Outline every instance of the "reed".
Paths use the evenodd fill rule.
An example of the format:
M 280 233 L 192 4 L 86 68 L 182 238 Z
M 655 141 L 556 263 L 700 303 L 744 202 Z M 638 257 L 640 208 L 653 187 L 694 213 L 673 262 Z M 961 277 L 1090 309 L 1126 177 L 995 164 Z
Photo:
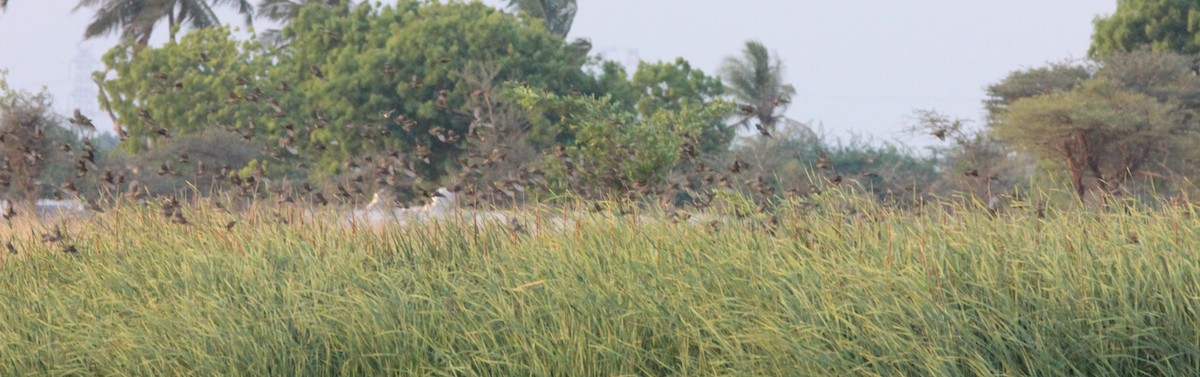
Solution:
M 396 227 L 349 226 L 334 212 L 303 213 L 282 224 L 278 209 L 231 214 L 208 204 L 183 205 L 190 225 L 173 224 L 153 209 L 130 204 L 63 225 L 66 240 L 80 251 L 72 255 L 35 237 L 48 224 L 33 224 L 6 235 L 19 251 L 0 262 L 0 371 L 4 375 L 806 375 L 818 376 L 1145 375 L 1200 375 L 1200 224 L 1188 208 L 1047 211 L 1045 219 L 1016 210 L 993 215 L 965 204 L 949 204 L 952 210 L 898 211 L 850 194 L 831 192 L 817 200 L 783 202 L 770 212 L 736 218 L 737 203 L 715 207 L 711 221 L 690 222 L 653 210 L 627 215 L 607 213 L 561 214 L 570 225 L 515 232 L 506 224 L 484 225 L 455 220 Z M 550 209 L 531 209 L 524 224 L 550 223 L 531 217 Z

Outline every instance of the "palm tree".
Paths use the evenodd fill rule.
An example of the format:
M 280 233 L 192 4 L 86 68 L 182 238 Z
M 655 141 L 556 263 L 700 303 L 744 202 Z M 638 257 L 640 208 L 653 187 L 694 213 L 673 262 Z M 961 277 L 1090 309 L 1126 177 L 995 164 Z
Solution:
M 248 0 L 80 0 L 74 10 L 78 10 L 85 7 L 97 9 L 92 21 L 85 30 L 84 38 L 89 39 L 119 32 L 123 39 L 136 41 L 138 46 L 146 46 L 156 24 L 166 17 L 171 41 L 175 41 L 176 32 L 179 26 L 187 25 L 193 28 L 217 27 L 220 23 L 212 8 L 213 5 L 228 5 L 236 8 L 240 14 L 244 15 L 246 24 L 250 26 L 253 15 L 253 8 Z
M 298 17 L 301 8 L 308 5 L 318 5 L 332 7 L 341 7 L 344 13 L 348 13 L 353 6 L 354 1 L 332 0 L 260 0 L 258 7 L 258 18 L 265 18 L 282 23 L 286 23 Z
M 752 40 L 746 42 L 741 58 L 730 56 L 725 59 L 720 69 L 720 74 L 730 94 L 738 101 L 744 102 L 739 113 L 744 116 L 738 123 L 744 127 L 749 127 L 751 121 L 756 121 L 768 132 L 773 132 L 777 124 L 785 118 L 782 114 L 790 103 L 790 99 L 795 93 L 794 87 L 783 82 L 784 68 L 781 60 L 777 55 L 773 57 L 761 42 Z
M 508 7 L 520 13 L 524 13 L 543 20 L 546 28 L 550 33 L 561 38 L 565 38 L 570 30 L 577 11 L 577 4 L 576 0 L 508 0 Z

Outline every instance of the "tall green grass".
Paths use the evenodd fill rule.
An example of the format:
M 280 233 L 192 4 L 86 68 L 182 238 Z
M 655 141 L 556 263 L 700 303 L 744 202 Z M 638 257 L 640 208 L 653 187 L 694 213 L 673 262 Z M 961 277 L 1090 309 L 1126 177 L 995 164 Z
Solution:
M 829 192 L 823 201 L 783 203 L 773 213 L 694 224 L 667 221 L 665 215 L 578 214 L 560 231 L 532 214 L 524 217 L 525 233 L 458 220 L 401 228 L 343 224 L 331 213 L 282 213 L 286 225 L 267 209 L 232 215 L 207 204 L 187 208 L 190 226 L 172 224 L 153 209 L 126 205 L 65 228 L 79 255 L 62 253 L 59 246 L 28 239 L 31 234 L 9 234 L 20 253 L 0 262 L 0 375 L 542 375 L 546 376 L 635 375 L 924 376 L 1055 375 L 1073 376 L 1200 375 L 1200 222 L 1185 208 L 1112 213 L 1090 210 L 1049 212 L 1046 220 L 1019 210 L 993 216 L 962 204 L 951 209 L 901 212 Z M 228 232 L 223 225 L 234 218 L 240 221 Z

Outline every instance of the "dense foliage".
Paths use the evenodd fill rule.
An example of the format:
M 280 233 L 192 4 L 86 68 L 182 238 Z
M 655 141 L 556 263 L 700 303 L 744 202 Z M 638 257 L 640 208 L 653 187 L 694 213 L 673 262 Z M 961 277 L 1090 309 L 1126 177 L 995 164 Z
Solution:
M 1096 57 L 1118 52 L 1127 52 L 1149 47 L 1155 51 L 1165 51 L 1189 54 L 1200 52 L 1200 1 L 1194 0 L 1117 0 L 1117 9 L 1115 13 L 1106 17 L 1098 18 L 1094 21 L 1095 30 L 1092 36 L 1092 44 L 1089 50 L 1089 56 Z
M 1193 58 L 1169 52 L 1152 52 L 1144 49 L 1128 53 L 1113 53 L 1095 61 L 1093 67 L 1058 64 L 1011 74 L 1004 82 L 989 87 L 990 128 L 999 139 L 1038 158 L 1059 160 L 1068 171 L 1078 196 L 1083 199 L 1090 186 L 1108 194 L 1128 189 L 1122 185 L 1134 184 L 1147 173 L 1172 175 L 1191 170 L 1197 157 L 1193 147 L 1200 136 L 1195 119 L 1200 91 L 1200 79 L 1193 74 Z
M 731 113 L 733 105 L 718 101 L 707 104 L 684 102 L 675 110 L 660 108 L 645 116 L 621 110 L 609 97 L 563 96 L 517 88 L 513 93 L 521 104 L 530 110 L 545 109 L 562 115 L 562 122 L 576 135 L 573 147 L 565 148 L 552 157 L 558 174 L 552 188 L 576 191 L 587 189 L 604 192 L 625 192 L 651 188 L 665 180 L 666 173 L 682 161 L 694 157 L 699 153 L 700 143 L 699 137 Z
M 63 127 L 58 117 L 53 111 L 52 99 L 45 91 L 34 93 L 11 88 L 6 81 L 7 72 L 0 69 L 0 194 L 5 200 L 30 205 L 37 199 L 58 192 L 57 183 L 70 181 L 75 173 L 70 169 L 75 160 L 63 150 L 80 150 L 80 143 L 75 133 Z M 11 215 L 7 213 L 4 217 L 8 219 Z

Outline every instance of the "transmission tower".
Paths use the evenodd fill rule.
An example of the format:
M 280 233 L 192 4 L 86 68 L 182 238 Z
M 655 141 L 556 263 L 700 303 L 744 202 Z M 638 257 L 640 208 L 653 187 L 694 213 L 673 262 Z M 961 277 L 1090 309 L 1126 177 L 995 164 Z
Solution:
M 77 48 L 76 56 L 70 60 L 67 75 L 73 87 L 66 102 L 68 108 L 64 113 L 70 116 L 77 108 L 86 116 L 93 120 L 97 128 L 105 132 L 111 132 L 111 121 L 100 109 L 98 103 L 98 91 L 95 83 L 92 78 L 92 72 L 100 70 L 102 66 L 101 62 L 88 51 L 81 43 Z

